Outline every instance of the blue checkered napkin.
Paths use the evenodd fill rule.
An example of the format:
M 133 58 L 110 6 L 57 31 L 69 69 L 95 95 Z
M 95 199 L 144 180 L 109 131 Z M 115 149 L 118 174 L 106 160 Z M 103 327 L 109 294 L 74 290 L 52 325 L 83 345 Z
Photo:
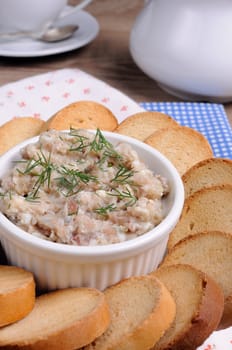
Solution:
M 179 124 L 191 127 L 202 133 L 208 140 L 213 150 L 215 156 L 218 157 L 228 158 L 232 159 L 232 131 L 223 106 L 224 105 L 211 103 L 183 102 L 144 102 L 139 105 L 148 111 L 157 111 L 165 113 L 173 117 Z

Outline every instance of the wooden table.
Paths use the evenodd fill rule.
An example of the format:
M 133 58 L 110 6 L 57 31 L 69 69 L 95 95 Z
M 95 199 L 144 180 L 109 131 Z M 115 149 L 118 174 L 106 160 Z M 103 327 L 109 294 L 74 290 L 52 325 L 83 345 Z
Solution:
M 6 58 L 0 57 L 0 86 L 23 78 L 57 69 L 66 68 L 78 68 L 87 72 L 119 89 L 137 102 L 148 101 L 178 101 L 178 99 L 161 90 L 155 82 L 144 74 L 141 71 L 133 62 L 129 52 L 128 45 L 130 31 L 136 17 L 143 6 L 145 0 L 135 0 L 131 1 L 123 0 L 112 1 L 106 0 L 94 0 L 87 8 L 88 12 L 95 16 L 99 22 L 100 26 L 100 32 L 97 38 L 90 44 L 80 49 L 71 52 L 48 57 L 34 58 Z M 232 126 L 232 103 L 224 105 L 231 124 Z M 70 3 L 75 3 L 76 0 L 71 0 Z

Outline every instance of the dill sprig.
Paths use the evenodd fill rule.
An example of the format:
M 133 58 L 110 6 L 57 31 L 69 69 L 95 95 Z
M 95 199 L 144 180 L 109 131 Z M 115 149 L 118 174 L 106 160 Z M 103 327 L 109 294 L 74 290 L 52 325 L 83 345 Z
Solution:
M 97 129 L 93 140 L 90 144 L 90 150 L 97 152 L 101 151 L 103 149 L 113 149 L 113 145 L 106 139 L 100 130 L 101 129 Z
M 70 128 L 70 130 L 69 134 L 74 137 L 74 144 L 70 147 L 69 151 L 77 151 L 81 152 L 85 149 L 90 145 L 88 137 L 87 137 L 83 135 L 79 134 L 79 131 L 73 128 Z
M 119 190 L 115 188 L 110 192 L 107 192 L 107 194 L 113 196 L 118 197 L 119 201 L 120 200 L 128 199 L 128 200 L 125 204 L 126 207 L 131 206 L 132 206 L 136 203 L 137 199 L 135 195 L 132 193 L 128 187 L 127 186 L 125 190 Z
M 122 157 L 115 149 L 113 145 L 107 140 L 99 129 L 97 129 L 95 136 L 93 140 L 90 144 L 90 151 L 94 151 L 96 153 L 101 154 L 97 163 L 99 165 L 100 169 L 104 163 L 108 161 L 108 166 L 112 166 L 112 160 L 121 162 L 122 161 Z
M 33 158 L 27 161 L 28 160 L 18 161 L 21 163 L 26 162 L 26 166 L 24 170 L 18 169 L 17 167 L 17 170 L 20 174 L 25 175 L 27 174 L 33 176 L 37 177 L 37 179 L 33 186 L 33 188 L 31 192 L 27 194 L 26 199 L 29 200 L 38 199 L 39 197 L 37 195 L 39 191 L 40 188 L 46 184 L 49 189 L 51 181 L 51 176 L 52 172 L 55 168 L 54 164 L 51 161 L 51 153 L 48 154 L 48 157 L 44 154 L 42 150 L 40 150 L 40 153 L 37 153 L 37 159 Z M 43 169 L 37 174 L 37 171 L 33 171 L 38 167 Z
M 26 165 L 25 169 L 22 171 L 21 169 L 17 168 L 16 170 L 22 175 L 31 174 L 29 175 L 34 175 L 36 174 L 36 170 L 34 174 L 33 171 L 36 167 L 40 165 L 40 159 L 39 159 L 31 158 L 33 159 L 25 160 L 18 160 L 13 162 L 18 163 L 25 163 Z
M 9 199 L 12 199 L 12 194 L 10 190 L 9 190 L 5 192 L 0 192 L 0 198 L 4 199 L 4 197 L 5 199 L 8 195 Z
M 1 198 L 5 198 L 7 193 L 7 192 L 2 193 L 4 192 L 0 192 L 0 196 Z
M 122 160 L 122 156 L 116 151 L 114 147 L 104 136 L 100 130 L 101 129 L 97 129 L 93 139 L 91 142 L 88 137 L 85 136 L 80 134 L 78 130 L 71 128 L 70 131 L 70 135 L 74 137 L 74 144 L 70 147 L 69 151 L 77 151 L 82 152 L 86 150 L 86 152 L 91 152 L 92 151 L 98 154 L 101 153 L 101 155 L 98 162 L 97 162 L 100 167 L 105 162 L 110 158 L 117 159 L 121 161 Z
M 95 136 L 93 140 L 90 144 L 90 150 L 95 152 L 98 153 L 102 151 L 103 151 L 103 158 L 106 157 L 118 158 L 121 159 L 122 157 L 115 149 L 112 143 L 111 143 L 107 140 L 99 129 L 97 129 Z
M 103 207 L 97 208 L 94 210 L 97 214 L 102 215 L 106 215 L 110 212 L 115 211 L 117 208 L 115 204 L 110 204 L 108 205 Z
M 63 166 L 59 169 L 57 169 L 58 172 L 61 176 L 54 179 L 58 181 L 58 186 L 62 189 L 66 191 L 62 193 L 66 196 L 70 196 L 75 194 L 79 192 L 80 190 L 80 184 L 82 183 L 86 184 L 90 181 L 98 182 L 97 181 L 97 177 L 78 170 L 77 169 L 69 168 L 65 167 L 67 166 Z
M 134 175 L 134 171 L 128 168 L 121 164 L 120 164 L 118 168 L 118 170 L 115 176 L 111 181 L 112 182 L 116 182 L 122 184 L 130 183 L 129 179 Z

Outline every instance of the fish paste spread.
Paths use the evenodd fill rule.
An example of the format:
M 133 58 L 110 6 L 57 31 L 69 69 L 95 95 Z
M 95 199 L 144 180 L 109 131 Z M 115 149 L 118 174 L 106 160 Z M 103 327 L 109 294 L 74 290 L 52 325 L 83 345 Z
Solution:
M 111 144 L 99 130 L 94 133 L 84 130 L 71 129 L 66 132 L 51 130 L 40 135 L 38 142 L 29 144 L 21 150 L 21 158 L 12 164 L 12 169 L 1 179 L 0 196 L 0 210 L 17 226 L 33 235 L 50 241 L 73 245 L 102 245 L 122 242 L 134 238 L 147 232 L 160 223 L 164 217 L 162 199 L 169 191 L 166 179 L 148 169 L 131 146 L 126 143 Z

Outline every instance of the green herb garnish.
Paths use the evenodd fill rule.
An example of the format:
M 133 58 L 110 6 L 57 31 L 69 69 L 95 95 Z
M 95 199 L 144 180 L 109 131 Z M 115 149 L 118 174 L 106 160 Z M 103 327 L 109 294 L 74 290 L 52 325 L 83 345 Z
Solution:
M 74 195 L 80 191 L 80 184 L 82 183 L 86 184 L 90 181 L 98 182 L 97 181 L 97 177 L 78 170 L 72 168 L 68 168 L 64 166 L 63 166 L 59 169 L 57 169 L 58 173 L 63 176 L 61 176 L 55 179 L 58 181 L 58 186 L 63 189 L 66 190 L 65 195 L 68 196 Z
M 37 194 L 41 186 L 43 186 L 46 182 L 49 189 L 51 181 L 51 176 L 52 172 L 55 168 L 51 161 L 51 154 L 50 152 L 47 158 L 41 149 L 39 154 L 38 152 L 37 155 L 38 159 L 33 158 L 27 161 L 18 161 L 21 163 L 26 162 L 26 166 L 24 170 L 17 169 L 18 172 L 23 175 L 29 174 L 30 175 L 37 177 L 37 179 L 33 186 L 33 190 L 25 197 L 28 201 L 29 200 L 37 199 L 38 198 Z M 33 171 L 38 167 L 42 169 L 40 173 L 38 175 L 36 171 Z
M 93 140 L 90 144 L 90 150 L 97 152 L 101 151 L 103 149 L 113 149 L 113 145 L 108 141 L 106 139 L 102 133 L 98 128 L 97 130 Z
M 88 137 L 81 135 L 78 132 L 78 130 L 71 128 L 70 129 L 70 135 L 74 137 L 74 143 L 70 148 L 69 150 L 72 151 L 77 151 L 81 152 L 85 149 L 90 145 Z
M 131 206 L 132 206 L 136 203 L 137 199 L 133 194 L 127 186 L 125 190 L 112 189 L 112 192 L 107 192 L 107 194 L 113 196 L 118 197 L 119 200 L 128 199 L 128 200 L 125 205 L 126 207 Z
M 8 195 L 9 199 L 12 199 L 12 195 L 11 191 L 5 191 L 7 192 L 2 193 L 4 192 L 0 192 L 0 197 L 4 199 L 4 197 L 5 199 Z
M 109 205 L 108 205 L 104 207 L 96 208 L 94 211 L 99 214 L 102 215 L 107 215 L 108 213 L 113 211 L 117 209 L 117 208 L 115 204 L 111 204 Z
M 129 183 L 130 182 L 129 179 L 134 175 L 134 171 L 128 168 L 121 164 L 120 164 L 117 172 L 115 176 L 111 181 L 111 182 L 115 182 L 123 184 Z

